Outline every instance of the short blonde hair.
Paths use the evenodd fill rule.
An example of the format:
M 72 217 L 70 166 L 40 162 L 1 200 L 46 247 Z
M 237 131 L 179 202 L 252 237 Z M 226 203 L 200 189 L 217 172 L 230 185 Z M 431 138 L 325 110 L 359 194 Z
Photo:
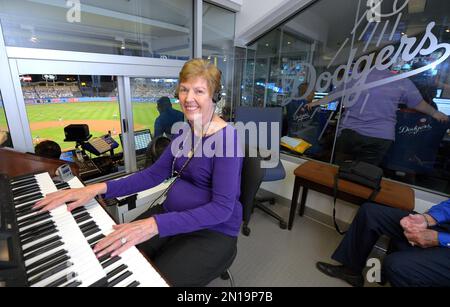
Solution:
M 179 74 L 179 83 L 185 82 L 191 79 L 199 77 L 206 79 L 208 85 L 208 89 L 212 97 L 216 93 L 220 92 L 221 88 L 221 71 L 213 64 L 205 60 L 199 58 L 195 58 L 186 62 L 182 68 Z M 177 96 L 179 92 L 179 84 L 176 89 Z

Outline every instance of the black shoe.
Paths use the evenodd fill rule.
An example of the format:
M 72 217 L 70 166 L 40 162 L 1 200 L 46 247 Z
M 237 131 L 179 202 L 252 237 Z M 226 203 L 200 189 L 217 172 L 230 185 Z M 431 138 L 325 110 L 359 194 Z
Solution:
M 357 274 L 351 271 L 343 265 L 334 265 L 322 262 L 316 262 L 316 266 L 318 270 L 327 275 L 333 277 L 338 278 L 345 281 L 354 287 L 364 287 L 364 279 L 361 274 Z

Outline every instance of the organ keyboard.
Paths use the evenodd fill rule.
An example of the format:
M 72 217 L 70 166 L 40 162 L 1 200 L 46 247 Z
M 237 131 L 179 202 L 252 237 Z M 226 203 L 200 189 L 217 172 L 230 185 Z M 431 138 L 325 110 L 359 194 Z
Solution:
M 102 208 L 97 201 L 93 200 L 87 205 L 68 212 L 65 204 L 49 212 L 39 212 L 32 209 L 33 205 L 47 194 L 62 189 L 84 187 L 76 176 L 68 182 L 54 183 L 47 172 L 35 175 L 22 176 L 11 179 L 5 176 L 0 176 L 0 248 L 0 286 L 71 287 L 99 286 L 118 287 L 155 286 L 168 286 L 165 281 L 134 246 L 120 255 L 112 258 L 108 255 L 97 259 L 92 249 L 97 242 L 113 231 L 112 227 L 115 223 Z

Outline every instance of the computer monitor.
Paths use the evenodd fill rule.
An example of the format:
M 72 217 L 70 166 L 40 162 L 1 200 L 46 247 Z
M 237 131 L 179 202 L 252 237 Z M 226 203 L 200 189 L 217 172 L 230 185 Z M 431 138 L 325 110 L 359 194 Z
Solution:
M 338 105 L 338 101 L 332 101 L 328 103 L 320 106 L 321 110 L 332 111 L 336 111 Z
M 447 115 L 448 116 L 450 116 L 450 99 L 436 98 L 433 99 L 433 100 L 436 104 L 437 107 L 439 111 Z
M 148 145 L 151 142 L 152 138 L 151 134 L 150 129 L 144 129 L 142 130 L 134 131 L 134 135 L 135 147 L 136 155 L 140 155 L 145 153 Z M 123 145 L 122 134 L 119 135 L 122 146 L 123 148 Z
M 74 155 L 73 151 L 68 151 L 66 152 L 62 152 L 60 158 L 58 159 L 63 160 L 67 162 L 74 162 Z

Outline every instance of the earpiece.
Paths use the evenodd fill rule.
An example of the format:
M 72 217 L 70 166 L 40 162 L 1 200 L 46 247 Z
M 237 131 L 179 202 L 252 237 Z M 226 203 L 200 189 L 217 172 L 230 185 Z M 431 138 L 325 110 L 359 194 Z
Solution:
M 212 99 L 214 103 L 216 103 L 220 101 L 222 97 L 221 93 L 220 92 L 216 92 L 216 94 L 215 92 Z

